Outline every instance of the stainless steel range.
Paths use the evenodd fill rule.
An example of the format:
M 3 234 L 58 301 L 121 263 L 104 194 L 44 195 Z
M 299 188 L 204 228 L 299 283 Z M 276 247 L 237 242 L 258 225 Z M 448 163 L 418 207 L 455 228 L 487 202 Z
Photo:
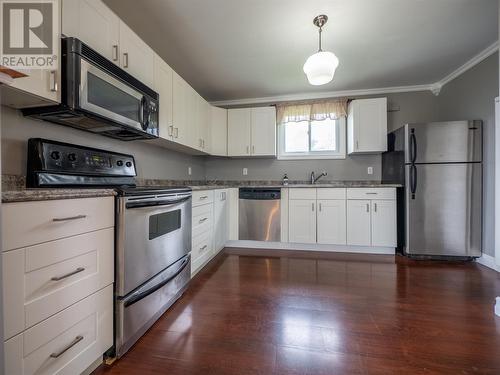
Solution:
M 28 146 L 27 186 L 32 188 L 47 187 L 115 187 L 117 191 L 116 205 L 115 254 L 115 347 L 108 351 L 109 355 L 122 356 L 152 324 L 180 297 L 187 287 L 190 280 L 191 224 L 191 189 L 184 187 L 136 187 L 134 178 L 136 174 L 134 156 L 41 139 L 29 139 Z
M 122 356 L 152 324 L 177 300 L 187 287 L 190 279 L 191 223 L 191 188 L 164 188 L 160 189 L 136 188 L 119 189 L 119 196 L 117 200 L 116 243 L 116 356 Z

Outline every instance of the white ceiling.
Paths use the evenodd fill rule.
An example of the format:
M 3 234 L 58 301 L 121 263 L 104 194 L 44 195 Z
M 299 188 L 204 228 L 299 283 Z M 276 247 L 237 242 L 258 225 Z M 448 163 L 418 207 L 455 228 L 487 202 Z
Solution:
M 493 43 L 498 39 L 498 0 L 141 0 L 104 0 L 108 5 L 187 81 L 206 99 L 211 101 L 240 99 L 326 91 L 349 90 L 428 84 L 438 81 Z M 329 84 L 319 87 L 310 86 L 302 70 L 306 58 L 317 50 L 317 30 L 311 21 L 317 14 L 328 14 L 329 20 L 323 31 L 323 49 L 334 52 L 340 61 L 334 80 Z

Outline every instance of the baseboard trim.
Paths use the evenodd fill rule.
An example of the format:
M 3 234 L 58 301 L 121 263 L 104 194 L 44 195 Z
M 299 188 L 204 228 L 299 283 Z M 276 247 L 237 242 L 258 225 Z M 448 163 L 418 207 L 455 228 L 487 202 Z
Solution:
M 226 243 L 226 247 L 236 247 L 258 249 L 296 250 L 303 251 L 313 251 L 336 252 L 358 253 L 365 254 L 374 254 L 395 255 L 395 248 L 387 247 L 370 247 L 360 246 L 338 245 L 310 244 L 275 242 L 236 240 L 231 240 Z
M 494 270 L 498 272 L 500 272 L 500 266 L 497 265 L 494 257 L 483 253 L 481 257 L 476 259 L 476 262 L 484 266 Z

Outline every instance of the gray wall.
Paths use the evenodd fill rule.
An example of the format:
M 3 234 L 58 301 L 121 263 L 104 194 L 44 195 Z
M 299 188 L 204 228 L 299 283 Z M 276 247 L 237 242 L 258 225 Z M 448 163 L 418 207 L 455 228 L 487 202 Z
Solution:
M 229 180 L 240 179 L 254 180 L 267 179 L 281 179 L 285 172 L 291 180 L 307 180 L 312 171 L 328 171 L 328 180 L 379 180 L 381 176 L 381 155 L 358 155 L 356 156 L 349 156 L 344 160 L 304 160 L 298 161 L 267 159 L 245 159 L 207 158 L 206 167 L 207 179 Z M 388 100 L 388 131 L 394 130 L 408 122 L 420 122 L 437 120 L 437 105 L 436 98 L 431 92 L 419 92 L 399 93 L 377 96 L 386 96 Z M 373 175 L 367 175 L 367 169 L 370 165 L 374 170 Z M 242 176 L 242 168 L 248 168 L 248 176 Z
M 494 210 L 495 200 L 495 187 L 494 183 L 495 175 L 495 106 L 494 99 L 498 96 L 499 88 L 499 68 L 498 53 L 496 53 L 446 85 L 437 98 L 439 115 L 439 120 L 483 119 L 483 250 L 487 255 L 495 256 L 494 233 L 495 214 Z
M 34 120 L 23 117 L 19 111 L 1 106 L 2 126 L 2 173 L 7 174 L 26 175 L 27 138 L 39 137 L 104 149 L 133 154 L 135 157 L 138 169 L 138 177 L 164 179 L 205 179 L 205 162 L 203 157 L 194 157 L 172 151 L 142 142 L 133 141 L 129 142 L 120 141 L 67 127 Z M 192 166 L 192 175 L 188 176 L 188 166 Z

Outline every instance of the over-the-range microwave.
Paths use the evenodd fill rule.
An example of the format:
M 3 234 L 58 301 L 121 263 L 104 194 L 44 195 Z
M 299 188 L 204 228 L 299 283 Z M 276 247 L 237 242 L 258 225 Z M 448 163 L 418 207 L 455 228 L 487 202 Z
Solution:
M 104 57 L 76 38 L 62 38 L 62 80 L 61 104 L 50 106 L 22 109 L 24 115 L 55 123 L 62 124 L 111 137 L 124 140 L 146 139 L 158 137 L 159 94 Z

